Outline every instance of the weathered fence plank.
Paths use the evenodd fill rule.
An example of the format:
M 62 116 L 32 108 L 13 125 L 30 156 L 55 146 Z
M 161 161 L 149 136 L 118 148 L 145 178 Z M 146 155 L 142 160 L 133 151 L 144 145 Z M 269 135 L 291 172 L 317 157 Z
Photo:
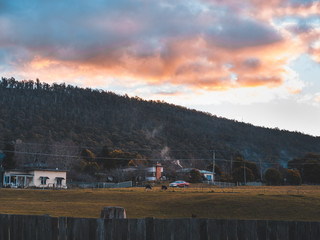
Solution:
M 174 238 L 172 239 L 183 240 L 190 240 L 190 219 L 176 219 L 172 221 L 173 227 L 173 234 Z
M 10 226 L 9 223 L 9 216 L 11 215 L 2 214 L 4 215 L 0 215 L 0 239 L 4 239 L 5 240 L 9 239 Z
M 147 218 L 145 219 L 146 229 L 146 239 L 149 240 L 155 240 L 155 231 L 154 218 Z
M 237 233 L 238 221 L 236 220 L 219 220 L 224 222 L 222 223 L 224 224 L 220 224 L 220 230 L 222 233 L 222 237 L 221 239 L 235 240 L 239 239 L 237 237 Z M 227 225 L 227 227 L 224 226 Z M 225 237 L 226 236 L 228 237 Z
M 67 218 L 65 217 L 59 217 L 58 220 L 58 239 L 61 240 L 67 240 Z
M 174 238 L 174 221 L 171 219 L 156 219 L 154 220 L 155 232 L 155 239 L 158 240 L 170 240 Z
M 257 222 L 257 240 L 266 240 L 267 238 L 267 221 L 265 220 L 260 220 L 258 221 Z
M 97 226 L 96 231 L 96 235 L 95 240 L 103 240 L 104 238 L 104 219 L 96 219 Z
M 245 240 L 249 239 L 260 240 L 293 240 L 298 239 L 309 240 L 320 239 L 320 222 L 271 221 L 263 220 L 226 220 L 204 219 L 191 218 L 185 219 L 156 219 L 152 218 L 140 219 L 95 219 L 83 218 L 61 217 L 57 218 L 48 216 L 4 215 L 0 215 L 0 240 L 82 240 L 86 239 L 99 240 L 168 240 L 218 240 L 222 239 L 235 240 Z
M 208 239 L 208 238 L 207 219 L 199 219 L 193 218 L 195 219 L 190 219 L 190 234 L 191 238 L 189 239 L 198 240 L 203 240 Z
M 319 222 L 311 222 L 310 225 L 310 239 L 316 239 L 318 238 L 319 240 L 320 236 L 319 238 L 320 234 L 320 226 Z
M 288 224 L 288 239 L 292 240 L 296 240 L 298 239 L 297 236 L 297 226 L 296 228 L 297 222 L 291 221 L 286 223 Z

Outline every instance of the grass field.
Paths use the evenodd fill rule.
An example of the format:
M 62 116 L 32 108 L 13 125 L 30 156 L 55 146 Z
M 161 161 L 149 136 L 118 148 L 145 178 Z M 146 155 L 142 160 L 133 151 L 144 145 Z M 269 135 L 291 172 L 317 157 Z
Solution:
M 101 209 L 106 206 L 121 206 L 125 208 L 127 213 L 127 218 L 142 218 L 146 217 L 167 218 L 180 218 L 191 217 L 192 213 L 199 217 L 204 217 L 220 219 L 226 218 L 231 219 L 261 219 L 315 221 L 320 221 L 320 186 L 278 187 L 237 187 L 231 188 L 205 187 L 202 185 L 193 185 L 191 188 L 162 191 L 158 188 L 153 188 L 153 191 L 146 191 L 142 188 L 112 189 L 90 189 L 68 190 L 34 190 L 12 189 L 0 189 L 0 214 L 24 214 L 39 215 L 48 214 L 52 216 L 61 216 L 84 217 L 94 218 L 99 217 Z

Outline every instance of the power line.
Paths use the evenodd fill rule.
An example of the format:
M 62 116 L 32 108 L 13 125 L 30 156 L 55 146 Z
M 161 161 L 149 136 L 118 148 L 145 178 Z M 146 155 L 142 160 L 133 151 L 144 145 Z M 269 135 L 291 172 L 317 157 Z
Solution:
M 115 157 L 117 158 L 111 157 L 95 157 L 96 160 L 137 160 L 156 161 L 160 161 L 164 162 L 169 161 L 177 161 L 175 160 L 184 161 L 212 161 L 212 158 L 186 158 L 172 159 L 154 158 L 131 158 L 125 157 L 127 158 L 123 158 Z M 45 156 L 52 157 L 69 158 L 80 159 L 81 157 L 80 155 L 76 155 L 56 154 L 45 153 L 35 152 L 30 152 L 12 151 L 6 150 L 2 152 L 19 154 L 23 154 L 37 156 Z M 231 160 L 234 164 L 236 162 L 241 163 L 245 162 L 249 162 L 251 161 L 239 160 L 228 159 L 220 158 L 215 158 L 214 157 L 215 161 L 221 162 L 225 162 L 230 163 Z M 280 163 L 278 162 L 261 161 L 261 163 L 272 165 L 280 165 Z M 296 165 L 315 164 L 313 163 L 293 163 Z M 304 159 L 307 160 L 315 160 L 313 159 Z
M 91 149 L 100 149 L 104 147 L 103 145 L 99 147 L 88 147 L 80 145 L 81 146 L 70 146 L 66 145 L 63 143 L 50 144 L 36 143 L 27 143 L 24 142 L 20 143 L 16 143 L 18 147 L 21 143 L 21 146 L 27 145 L 27 146 L 31 145 L 32 146 L 44 146 L 58 148 L 79 150 L 84 148 Z M 208 149 L 174 149 L 168 148 L 170 153 L 179 152 L 190 152 L 197 153 L 195 152 L 202 153 L 208 153 L 208 157 L 210 152 L 212 152 L 212 150 Z M 138 151 L 161 152 L 168 146 L 165 146 L 165 147 L 157 149 L 141 148 L 124 149 L 122 148 L 124 151 Z M 267 155 L 263 157 L 265 158 L 272 159 L 279 159 L 283 161 L 287 160 L 288 161 L 293 160 L 294 158 L 283 156 L 277 156 Z M 230 151 L 223 150 L 218 148 L 215 148 L 217 153 L 219 153 L 222 155 L 229 155 Z M 231 155 L 239 153 L 241 154 L 241 150 L 236 150 L 235 152 L 231 150 Z M 113 150 L 121 149 L 121 147 L 115 147 L 113 148 L 107 148 L 107 149 L 112 151 Z M 0 141 L 0 142 L 5 143 L 11 143 L 13 142 L 7 141 Z M 267 161 L 263 161 L 264 163 Z M 203 159 L 206 160 L 208 159 Z M 308 159 L 311 160 L 313 159 Z M 269 162 L 272 163 L 274 162 Z

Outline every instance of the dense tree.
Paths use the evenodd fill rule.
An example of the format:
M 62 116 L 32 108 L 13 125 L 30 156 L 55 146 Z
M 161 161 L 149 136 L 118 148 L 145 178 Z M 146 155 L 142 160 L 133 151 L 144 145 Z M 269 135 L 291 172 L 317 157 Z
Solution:
M 97 159 L 97 160 L 99 164 L 104 170 L 108 170 L 113 169 L 117 167 L 117 160 L 112 158 L 111 157 L 110 152 L 107 146 L 103 146 L 103 147 L 100 153 L 98 154 Z
M 251 162 L 260 159 L 275 162 L 302 155 L 306 152 L 320 152 L 320 138 L 292 132 L 256 127 L 252 125 L 217 117 L 213 115 L 158 101 L 145 101 L 137 97 L 120 96 L 110 92 L 55 83 L 50 85 L 39 81 L 18 81 L 13 78 L 1 78 L 0 83 L 0 140 L 7 136 L 11 139 L 20 139 L 24 142 L 45 142 L 50 143 L 67 141 L 77 146 L 85 146 L 95 153 L 99 153 L 102 143 L 108 145 L 109 149 L 121 149 L 125 152 L 131 153 L 137 151 L 146 158 L 159 159 L 206 159 L 203 167 L 209 164 L 212 157 L 212 149 L 216 149 L 216 159 L 229 159 L 234 154 L 234 163 L 230 165 L 230 170 L 236 168 L 236 156 L 233 152 L 239 152 L 246 160 Z M 161 151 L 155 151 L 166 147 L 170 150 L 170 158 L 163 158 Z M 190 166 L 191 160 L 182 162 L 183 166 Z M 175 151 L 188 148 L 193 151 Z M 219 166 L 225 171 L 223 164 L 219 161 Z M 136 159 L 129 157 L 129 161 L 133 160 L 137 165 Z M 125 166 L 129 162 L 124 162 L 119 165 Z
M 80 154 L 81 160 L 81 170 L 86 173 L 93 175 L 98 172 L 99 172 L 100 168 L 97 162 L 96 163 L 95 155 L 88 149 L 85 148 L 81 150 L 81 156 Z
M 220 168 L 216 163 L 215 165 L 215 176 L 217 176 L 221 177 L 222 173 L 221 169 Z M 206 168 L 206 170 L 212 172 L 213 168 L 213 163 L 209 164 Z
M 304 157 L 294 159 L 288 162 L 288 168 L 294 169 L 293 168 L 297 169 L 300 173 L 302 178 L 302 182 L 305 183 L 320 183 L 320 154 L 310 153 L 307 154 L 303 156 Z
M 300 174 L 298 170 L 297 169 L 293 170 L 289 169 L 287 171 L 286 179 L 286 183 L 290 185 L 300 185 L 302 181 L 301 175 Z
M 249 182 L 254 180 L 254 175 L 251 170 L 247 167 L 242 167 L 242 166 L 235 169 L 234 170 L 232 174 L 233 181 L 236 183 L 239 182 Z
M 3 151 L 4 157 L 2 161 L 2 166 L 5 170 L 10 169 L 14 169 L 16 165 L 16 163 L 14 159 L 14 153 L 15 149 L 14 144 L 13 142 L 6 142 Z
M 95 162 L 95 155 L 88 149 L 85 148 L 81 150 L 81 158 L 87 162 Z
M 250 162 L 246 161 L 245 163 L 245 167 L 249 168 L 252 172 L 254 176 L 254 180 L 259 180 L 260 178 L 260 174 L 257 166 L 256 163 L 252 162 Z
M 282 177 L 281 173 L 276 169 L 274 168 L 271 168 L 267 169 L 267 170 L 265 174 L 265 179 L 268 185 L 279 185 L 282 181 L 283 180 Z
M 243 156 L 239 153 L 238 153 L 234 156 L 233 165 L 233 169 L 240 168 L 240 167 L 244 167 L 245 161 Z
M 96 163 L 98 162 L 87 162 L 82 160 L 81 163 L 81 170 L 86 173 L 88 173 L 92 175 L 93 175 L 99 172 L 100 170 L 100 168 L 98 164 Z
M 199 170 L 194 168 L 194 169 L 191 170 L 189 174 L 189 181 L 192 183 L 197 183 L 201 182 L 201 174 Z
M 303 172 L 304 182 L 309 183 L 320 183 L 320 163 L 316 160 L 308 160 L 304 163 L 303 168 Z
M 235 157 L 234 164 L 233 163 L 234 170 L 240 169 L 241 167 L 243 172 L 243 168 L 247 168 L 251 170 L 249 172 L 253 174 L 253 178 L 249 181 L 258 180 L 260 179 L 260 174 L 257 166 L 256 163 L 253 162 L 245 161 L 243 156 L 242 155 L 238 153 Z M 235 172 L 240 174 L 241 171 L 239 170 Z M 243 177 L 242 178 L 243 180 Z

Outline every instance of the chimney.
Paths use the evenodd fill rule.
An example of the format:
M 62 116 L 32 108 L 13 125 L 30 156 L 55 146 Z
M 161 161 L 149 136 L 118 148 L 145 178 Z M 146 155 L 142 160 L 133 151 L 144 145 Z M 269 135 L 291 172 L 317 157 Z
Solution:
M 160 162 L 159 164 L 157 161 L 156 168 L 156 180 L 159 180 L 161 178 L 163 170 L 163 168 Z

